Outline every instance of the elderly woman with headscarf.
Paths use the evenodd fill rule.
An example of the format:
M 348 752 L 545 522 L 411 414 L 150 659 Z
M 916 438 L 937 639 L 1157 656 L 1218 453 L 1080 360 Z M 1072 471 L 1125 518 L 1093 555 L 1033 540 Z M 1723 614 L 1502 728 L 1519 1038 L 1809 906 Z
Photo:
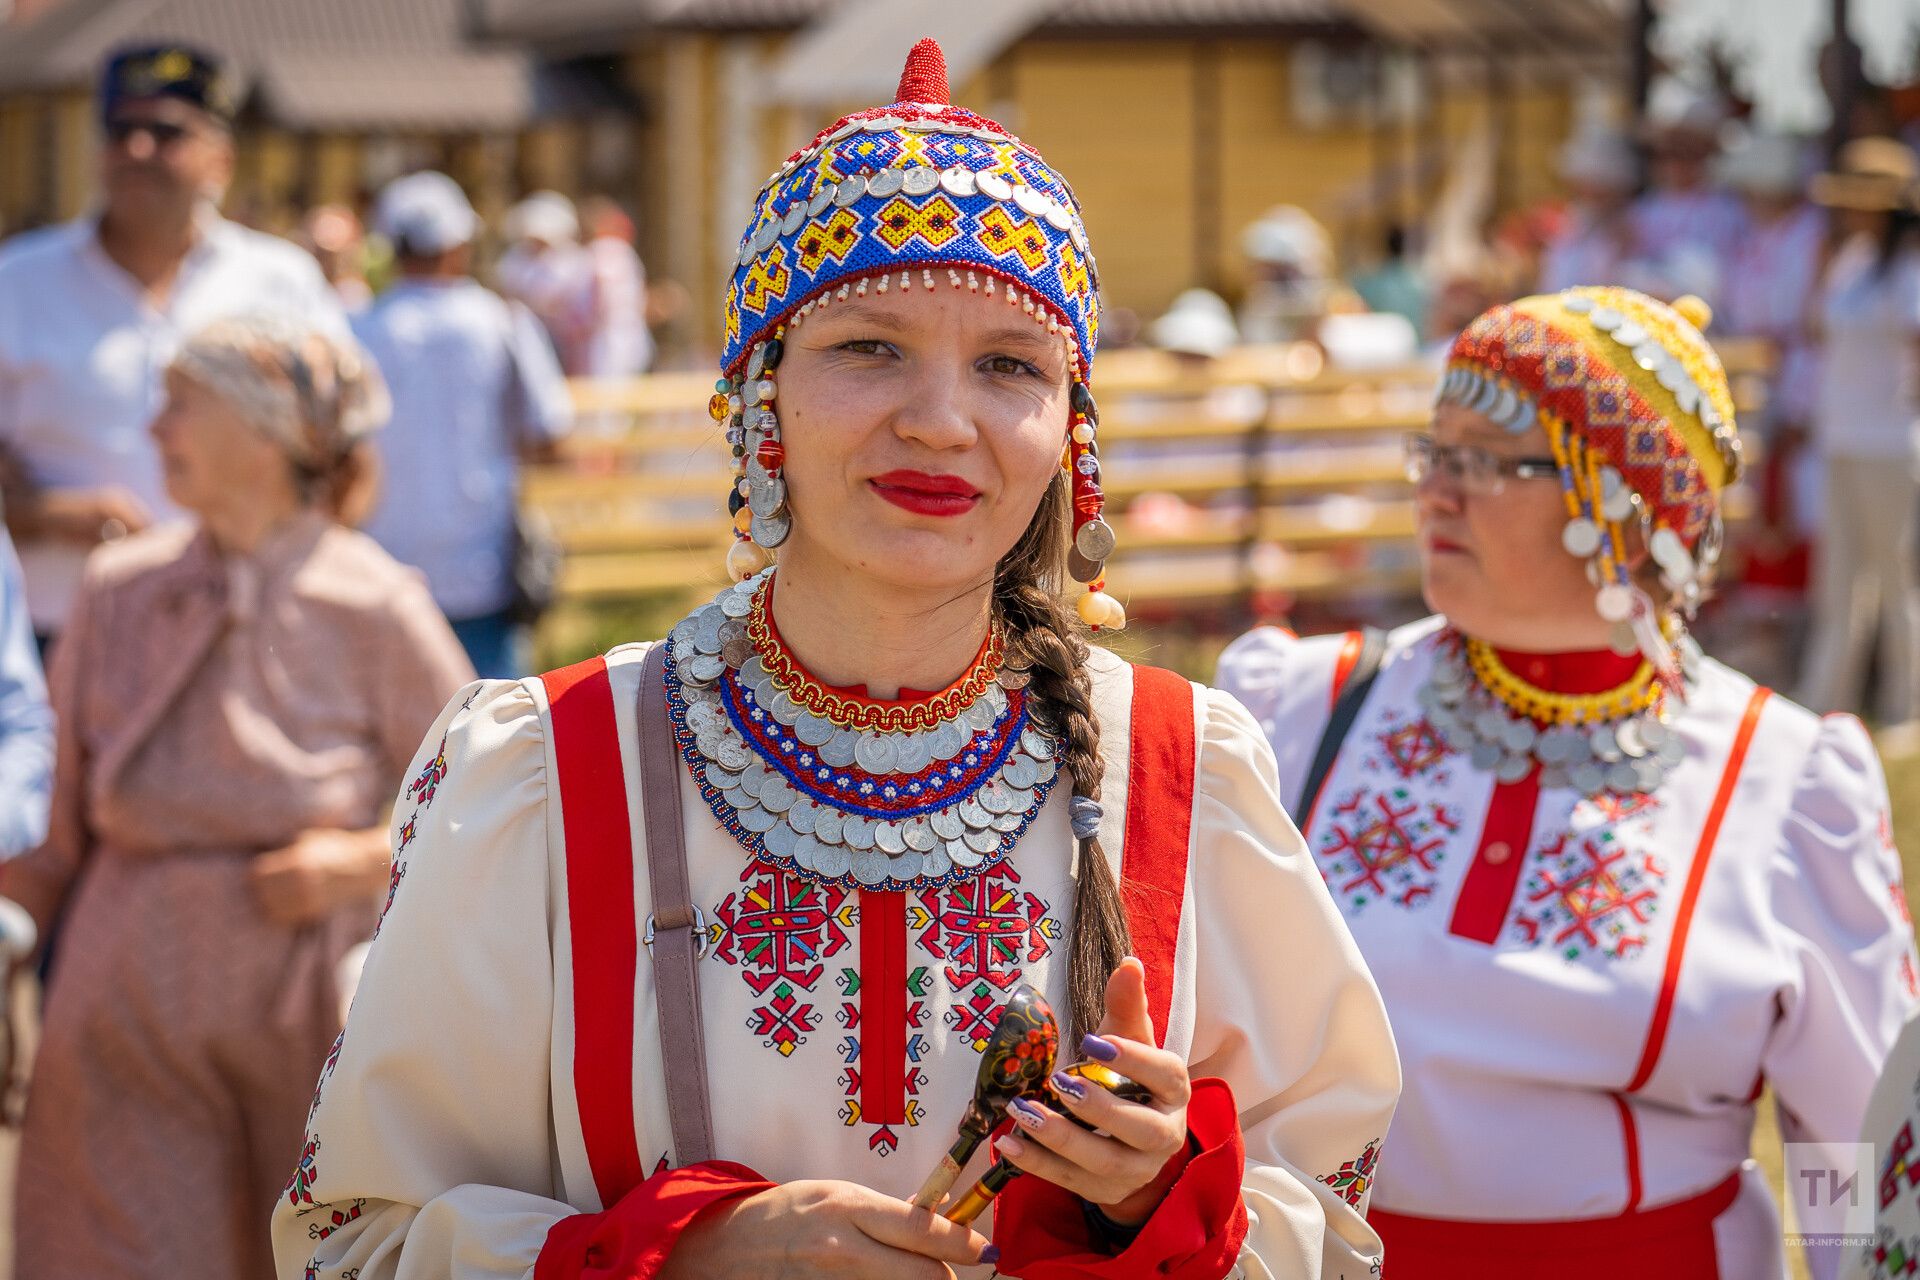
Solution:
M 185 343 L 166 374 L 167 401 L 151 426 L 171 498 L 198 518 L 102 548 L 90 562 L 76 608 L 53 656 L 52 686 L 59 727 L 52 829 L 46 844 L 0 871 L 0 892 L 25 904 L 42 924 L 63 918 L 20 1155 L 17 1274 L 48 1280 L 185 1274 L 228 1280 L 270 1273 L 265 1217 L 299 1138 L 311 1082 L 340 1026 L 336 967 L 371 931 L 389 880 L 383 816 L 422 728 L 472 670 L 420 580 L 339 519 L 360 504 L 370 475 L 362 442 L 386 412 L 379 375 L 353 348 L 282 321 L 243 319 L 219 322 Z

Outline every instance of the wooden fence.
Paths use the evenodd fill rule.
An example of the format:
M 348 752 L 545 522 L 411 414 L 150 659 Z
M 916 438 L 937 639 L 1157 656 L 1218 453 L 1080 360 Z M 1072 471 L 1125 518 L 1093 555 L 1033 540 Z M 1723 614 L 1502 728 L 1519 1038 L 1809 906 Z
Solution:
M 1120 544 L 1107 578 L 1136 618 L 1205 607 L 1242 612 L 1256 600 L 1409 592 L 1416 585 L 1412 497 L 1401 466 L 1401 435 L 1427 424 L 1436 374 L 1430 365 L 1349 372 L 1325 368 L 1315 347 L 1244 347 L 1210 363 L 1182 361 L 1155 351 L 1120 351 L 1101 356 L 1098 368 L 1103 482 Z M 569 604 L 705 595 L 725 582 L 727 455 L 722 429 L 705 412 L 714 385 L 709 375 L 671 373 L 614 384 L 576 384 L 581 426 L 557 465 L 528 472 L 522 498 L 549 521 L 566 551 L 560 595 Z M 1766 354 L 1756 346 L 1723 345 L 1743 409 L 1760 402 Z

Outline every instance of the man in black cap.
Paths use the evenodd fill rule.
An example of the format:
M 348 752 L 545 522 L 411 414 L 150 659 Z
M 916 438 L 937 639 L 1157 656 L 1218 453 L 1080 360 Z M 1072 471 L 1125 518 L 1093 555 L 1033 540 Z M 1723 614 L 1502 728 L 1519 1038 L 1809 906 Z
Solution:
M 35 630 L 44 638 L 60 630 L 87 550 L 176 514 L 165 499 L 158 459 L 145 430 L 161 400 L 161 375 L 181 340 L 216 319 L 260 310 L 279 310 L 341 335 L 346 321 L 313 260 L 291 243 L 247 230 L 221 218 L 215 209 L 233 172 L 231 123 L 236 101 L 231 82 L 217 58 L 181 45 L 128 49 L 109 60 L 101 82 L 100 202 L 77 221 L 16 238 L 0 249 L 0 462 L 4 462 L 6 522 L 19 542 Z

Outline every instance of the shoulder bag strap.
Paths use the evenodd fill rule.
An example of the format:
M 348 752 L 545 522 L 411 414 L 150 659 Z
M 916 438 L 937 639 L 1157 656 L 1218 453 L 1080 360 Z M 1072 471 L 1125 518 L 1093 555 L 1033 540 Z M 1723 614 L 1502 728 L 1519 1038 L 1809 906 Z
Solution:
M 680 783 L 682 767 L 668 714 L 665 681 L 666 643 L 655 643 L 643 661 L 639 702 L 640 772 L 645 815 L 645 848 L 653 911 L 646 930 L 652 959 L 666 1091 L 676 1165 L 683 1167 L 714 1158 L 703 1025 L 696 962 L 704 940 L 703 919 L 691 899 L 682 814 Z
M 1386 632 L 1369 626 L 1362 631 L 1359 652 L 1337 695 L 1329 719 L 1318 744 L 1294 815 L 1304 833 L 1336 757 L 1380 671 L 1386 652 Z

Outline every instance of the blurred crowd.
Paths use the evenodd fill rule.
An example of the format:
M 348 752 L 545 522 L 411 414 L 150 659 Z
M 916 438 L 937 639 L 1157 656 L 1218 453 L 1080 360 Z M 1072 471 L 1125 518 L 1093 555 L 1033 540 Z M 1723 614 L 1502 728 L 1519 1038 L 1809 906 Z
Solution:
M 415 744 L 441 703 L 474 674 L 511 677 L 529 670 L 528 625 L 550 600 L 555 559 L 548 539 L 521 515 L 521 468 L 550 459 L 575 425 L 568 378 L 630 378 L 654 361 L 647 283 L 627 213 L 609 199 L 537 192 L 513 207 L 500 229 L 507 246 L 495 263 L 475 260 L 484 226 L 460 185 L 420 171 L 387 185 L 364 211 L 329 205 L 308 212 L 295 245 L 227 220 L 215 210 L 233 167 L 231 94 L 219 59 L 191 48 L 132 49 L 103 76 L 98 207 L 73 221 L 0 244 L 0 894 L 23 903 L 32 926 L 0 913 L 0 948 L 50 934 L 64 992 L 44 1027 L 34 1105 L 26 1110 L 18 1219 L 23 1274 L 107 1275 L 116 1242 L 143 1241 L 157 1252 L 204 1255 L 205 1222 L 138 1208 L 152 1185 L 236 1207 L 231 1266 L 208 1264 L 209 1275 L 269 1273 L 257 1206 L 276 1194 L 390 869 L 386 810 Z M 1465 252 L 1436 226 L 1387 227 L 1365 262 L 1344 271 L 1334 236 L 1303 209 L 1275 208 L 1245 229 L 1240 248 L 1250 269 L 1238 305 L 1201 288 L 1136 328 L 1182 361 L 1213 362 L 1242 344 L 1309 343 L 1335 368 L 1387 368 L 1436 357 L 1462 323 L 1500 298 L 1573 284 L 1623 283 L 1667 299 L 1693 293 L 1717 312 L 1714 333 L 1764 342 L 1771 355 L 1765 398 L 1742 425 L 1759 450 L 1752 510 L 1722 607 L 1742 621 L 1727 632 L 1772 645 L 1801 697 L 1819 711 L 1870 708 L 1885 725 L 1920 718 L 1920 163 L 1897 136 L 1861 137 L 1829 158 L 1817 142 L 1734 127 L 1711 99 L 1685 95 L 1632 133 L 1585 127 L 1565 143 L 1559 170 L 1566 200 L 1487 226 Z M 192 1235 L 160 1250 L 152 1233 Z
M 1187 360 L 1214 361 L 1242 343 L 1311 341 L 1331 367 L 1364 371 L 1438 359 L 1464 321 L 1506 298 L 1604 280 L 1669 301 L 1690 294 L 1710 304 L 1714 340 L 1738 340 L 1757 353 L 1764 375 L 1740 424 L 1754 454 L 1749 511 L 1735 525 L 1731 564 L 1707 630 L 1740 650 L 1730 658 L 1790 689 L 1817 710 L 1866 712 L 1885 726 L 1913 726 L 1920 707 L 1920 235 L 1920 163 L 1910 142 L 1894 134 L 1856 138 L 1830 157 L 1822 139 L 1770 133 L 1733 118 L 1717 97 L 1667 83 L 1635 130 L 1583 125 L 1561 147 L 1557 166 L 1565 197 L 1463 230 L 1439 212 L 1428 226 L 1388 226 L 1377 249 L 1343 272 L 1333 234 L 1301 207 L 1276 207 L 1243 232 L 1250 281 L 1237 309 L 1212 291 L 1192 289 L 1143 329 L 1146 340 Z

